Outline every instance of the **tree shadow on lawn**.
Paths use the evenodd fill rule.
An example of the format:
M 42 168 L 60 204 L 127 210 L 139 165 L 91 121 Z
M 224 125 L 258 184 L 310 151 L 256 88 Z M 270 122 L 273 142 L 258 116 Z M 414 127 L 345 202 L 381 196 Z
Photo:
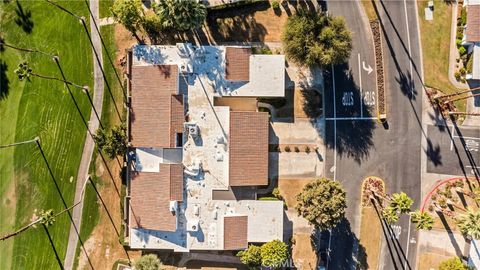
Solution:
M 9 85 L 10 83 L 8 78 L 7 75 L 8 66 L 5 61 L 1 60 L 0 61 L 0 101 L 6 99 L 9 93 Z
M 33 21 L 31 19 L 32 15 L 30 10 L 25 10 L 22 6 L 19 1 L 16 1 L 16 9 L 15 11 L 18 17 L 16 18 L 15 19 L 15 23 L 23 29 L 23 31 L 29 34 L 31 33 L 34 25 Z
M 358 85 L 357 85 L 347 64 L 335 67 L 335 74 L 336 92 L 335 96 L 336 108 L 336 117 L 358 117 L 363 116 L 363 120 L 336 120 L 336 141 L 335 138 L 335 132 L 328 132 L 325 141 L 326 145 L 330 148 L 336 147 L 337 153 L 341 156 L 345 156 L 353 159 L 359 164 L 365 159 L 369 157 L 370 149 L 374 147 L 373 136 L 376 126 L 373 119 L 368 119 L 372 117 L 372 112 L 364 106 L 362 114 L 362 107 L 359 105 L 361 97 Z M 325 92 L 326 96 L 333 95 L 332 78 L 331 69 L 324 70 L 325 86 Z M 351 92 L 354 102 L 354 106 L 342 106 L 343 102 L 343 98 L 342 93 Z M 334 124 L 333 121 L 328 121 L 327 129 L 332 128 Z M 325 100 L 331 100 L 328 96 Z

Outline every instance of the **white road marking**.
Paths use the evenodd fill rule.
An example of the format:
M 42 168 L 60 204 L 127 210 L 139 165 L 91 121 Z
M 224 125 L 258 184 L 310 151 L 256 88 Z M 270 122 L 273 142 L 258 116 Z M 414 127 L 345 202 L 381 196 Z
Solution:
M 369 64 L 368 67 L 366 66 L 365 61 L 362 61 L 362 66 L 364 70 L 368 72 L 368 76 L 369 75 L 373 72 L 373 69 Z
M 476 169 L 480 168 L 480 166 L 475 166 L 467 165 L 464 167 L 472 168 L 476 168 Z
M 359 80 L 360 98 L 360 103 L 361 113 L 361 117 L 363 117 L 363 97 L 362 80 L 362 71 L 360 65 L 361 58 L 360 57 L 360 53 L 358 53 L 358 62 L 359 76 Z M 363 66 L 365 69 L 365 62 L 363 62 Z M 369 75 L 371 71 L 372 70 L 370 70 Z M 371 69 L 370 65 L 369 68 Z
M 480 140 L 480 139 L 479 137 L 475 137 L 461 136 L 451 136 L 454 138 L 460 138 L 474 140 Z
M 336 91 L 335 80 L 334 67 L 332 63 L 331 67 L 332 73 L 332 78 L 333 84 L 332 82 L 333 90 L 333 96 L 334 116 L 334 120 L 333 118 L 334 124 L 334 165 L 333 180 L 336 181 L 336 161 L 337 157 L 336 142 L 337 141 L 336 134 L 336 119 L 337 121 L 336 112 Z
M 406 0 L 404 0 L 404 5 L 405 17 L 407 33 L 408 51 L 409 60 L 410 64 L 410 72 L 411 78 L 413 81 L 413 62 L 411 54 L 411 46 L 410 35 L 409 22 L 407 8 Z M 411 94 L 413 95 L 414 91 L 413 87 L 411 90 Z
M 399 239 L 399 237 L 401 233 L 401 229 L 402 229 L 400 225 L 391 225 L 391 229 L 394 235 L 395 239 Z
M 411 229 L 411 215 L 409 215 L 409 221 L 407 236 L 406 253 L 406 261 L 405 259 L 404 269 L 407 269 L 408 258 L 409 250 L 409 245 L 410 247 L 409 243 L 411 243 L 410 239 Z
M 336 181 L 336 162 L 337 158 L 336 141 L 337 141 L 336 134 L 336 93 L 335 82 L 334 67 L 332 63 L 331 67 L 332 73 L 332 78 L 333 84 L 332 82 L 333 90 L 333 96 L 334 116 L 334 120 L 333 118 L 334 124 L 334 151 L 333 180 Z M 327 258 L 326 270 L 327 269 L 329 269 L 329 265 L 330 257 L 329 259 L 331 247 L 332 233 L 330 229 L 329 231 L 329 239 L 328 248 L 329 252 Z
M 330 121 L 343 121 L 360 120 L 378 120 L 378 118 L 376 117 L 338 117 L 339 118 L 335 117 L 331 118 L 325 118 L 325 120 Z

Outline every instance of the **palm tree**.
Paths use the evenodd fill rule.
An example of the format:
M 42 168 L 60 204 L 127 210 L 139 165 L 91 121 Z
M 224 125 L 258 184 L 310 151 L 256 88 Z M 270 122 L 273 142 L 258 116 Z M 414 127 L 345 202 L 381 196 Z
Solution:
M 47 211 L 42 210 L 40 211 L 39 218 L 17 230 L 14 232 L 7 234 L 0 238 L 0 241 L 2 241 L 15 236 L 23 232 L 37 224 L 42 224 L 47 227 L 52 225 L 55 223 L 56 217 L 72 209 L 80 203 L 78 202 L 70 207 L 70 208 L 65 209 L 56 214 L 54 213 L 53 209 L 45 210 Z
M 399 219 L 399 215 L 397 211 L 394 207 L 390 206 L 388 206 L 384 208 L 382 212 L 382 216 L 386 223 L 390 225 L 398 221 Z
M 69 85 L 74 86 L 80 89 L 87 90 L 89 89 L 85 86 L 81 86 L 74 83 L 66 80 L 40 74 L 36 73 L 35 74 L 27 61 L 22 61 L 24 62 L 19 63 L 18 68 L 14 70 L 15 73 L 20 81 L 25 80 L 30 81 L 30 77 L 33 76 L 45 79 L 53 80 L 57 81 L 62 82 Z
M 475 239 L 480 239 L 480 211 L 474 211 L 472 208 L 468 207 L 466 213 L 461 215 L 457 216 L 456 221 L 456 223 L 461 232 L 465 235 Z
M 434 222 L 433 217 L 427 212 L 422 212 L 419 210 L 416 211 L 411 213 L 410 214 L 412 222 L 416 224 L 416 228 L 419 230 L 431 230 L 433 226 Z
M 413 201 L 406 193 L 402 192 L 398 193 L 396 193 L 392 194 L 390 204 L 390 206 L 394 208 L 397 212 L 402 213 L 406 213 L 410 211 L 410 208 L 413 203 Z

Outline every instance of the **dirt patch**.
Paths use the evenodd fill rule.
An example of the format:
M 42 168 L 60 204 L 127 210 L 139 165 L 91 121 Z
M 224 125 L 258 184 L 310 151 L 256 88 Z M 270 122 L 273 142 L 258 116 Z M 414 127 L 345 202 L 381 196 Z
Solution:
M 450 256 L 444 256 L 439 254 L 431 253 L 421 253 L 419 257 L 417 269 L 422 270 L 438 269 L 439 265 L 443 260 L 449 259 L 452 257 Z
M 241 7 L 229 8 L 215 11 L 210 11 L 207 20 L 207 27 L 204 28 L 204 34 L 212 41 L 217 43 L 222 42 L 234 41 L 243 42 L 280 42 L 283 27 L 287 21 L 288 15 L 284 8 L 281 12 L 275 12 L 266 1 L 257 4 L 247 5 Z
M 378 264 L 380 255 L 381 243 L 381 234 L 382 232 L 380 220 L 374 208 L 372 207 L 363 207 L 361 213 L 360 243 L 360 249 L 359 261 L 364 267 L 361 269 L 378 269 Z
M 299 193 L 301 192 L 305 185 L 309 183 L 314 181 L 314 179 L 279 179 L 278 186 L 281 195 L 284 199 L 287 205 L 287 207 L 293 207 L 296 205 L 296 201 L 295 196 Z
M 317 261 L 317 257 L 314 249 L 311 243 L 310 233 L 299 233 L 294 235 L 294 244 L 292 247 L 292 258 L 295 264 L 298 269 L 309 269 L 311 270 L 316 269 Z
M 123 259 L 127 260 L 127 256 L 123 247 L 120 243 L 115 230 L 104 207 L 100 203 L 100 217 L 99 222 L 88 239 L 83 243 L 87 251 L 90 263 L 82 250 L 80 254 L 78 269 L 91 269 L 90 262 L 94 269 L 111 269 L 118 259 Z M 119 198 L 112 181 L 107 172 L 101 176 L 101 183 L 96 185 L 103 200 L 116 227 L 120 233 L 121 223 L 121 212 L 123 211 L 119 202 Z M 118 164 L 115 159 L 107 164 L 115 178 L 115 183 L 119 188 L 121 185 L 120 172 Z M 128 253 L 131 259 L 133 260 L 141 255 L 140 251 L 129 251 Z M 103 162 L 99 156 L 96 161 L 97 166 Z

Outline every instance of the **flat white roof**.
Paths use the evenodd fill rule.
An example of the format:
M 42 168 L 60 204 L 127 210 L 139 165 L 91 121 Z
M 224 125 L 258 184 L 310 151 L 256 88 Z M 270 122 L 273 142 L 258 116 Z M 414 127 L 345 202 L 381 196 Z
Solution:
M 472 77 L 472 79 L 479 80 L 480 80 L 480 43 L 475 43 L 474 46 L 473 51 L 473 55 L 470 57 L 473 57 Z

